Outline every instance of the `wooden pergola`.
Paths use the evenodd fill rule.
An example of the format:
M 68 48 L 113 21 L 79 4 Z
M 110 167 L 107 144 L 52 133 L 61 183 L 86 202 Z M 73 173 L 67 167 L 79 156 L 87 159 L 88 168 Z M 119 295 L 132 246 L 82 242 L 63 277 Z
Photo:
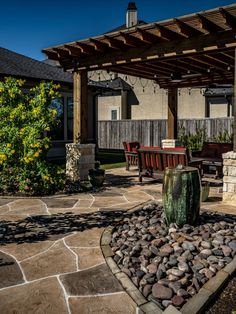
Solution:
M 74 79 L 74 142 L 86 143 L 87 139 L 87 71 L 104 70 L 155 80 L 163 88 L 168 89 L 168 138 L 172 139 L 177 138 L 177 92 L 178 88 L 195 86 L 202 87 L 208 86 L 214 83 L 225 84 L 234 84 L 234 95 L 236 95 L 236 8 L 236 4 L 201 12 L 155 23 L 148 24 L 98 36 L 91 38 L 48 48 L 43 50 L 49 59 L 57 60 L 65 70 L 73 71 Z M 234 97 L 234 150 L 236 153 L 236 97 Z

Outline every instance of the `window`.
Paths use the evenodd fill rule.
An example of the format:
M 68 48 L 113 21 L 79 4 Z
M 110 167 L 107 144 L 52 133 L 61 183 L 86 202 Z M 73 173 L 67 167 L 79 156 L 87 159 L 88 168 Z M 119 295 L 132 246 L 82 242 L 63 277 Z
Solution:
M 49 135 L 51 136 L 52 140 L 64 140 L 64 100 L 62 96 L 61 98 L 57 98 L 53 100 L 50 106 L 52 109 L 56 109 L 57 111 L 57 119 L 58 123 L 57 124 L 50 133 Z
M 67 97 L 67 139 L 69 140 L 73 139 L 73 97 Z
M 117 109 L 113 109 L 112 111 L 111 109 L 111 120 L 117 120 L 118 118 L 118 110 Z

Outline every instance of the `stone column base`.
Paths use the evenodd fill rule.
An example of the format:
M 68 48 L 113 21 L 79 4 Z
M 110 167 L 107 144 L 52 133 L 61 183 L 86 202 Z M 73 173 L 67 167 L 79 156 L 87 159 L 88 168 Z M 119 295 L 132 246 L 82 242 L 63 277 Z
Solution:
M 182 147 L 182 143 L 177 139 L 165 139 L 163 140 L 162 141 L 162 148 L 173 148 Z
M 231 151 L 224 154 L 223 155 L 223 172 L 224 176 L 223 179 L 223 202 L 225 202 L 236 206 L 236 152 Z
M 74 143 L 70 144 L 66 144 L 66 176 L 68 181 L 72 182 L 76 182 L 82 180 L 87 180 L 88 178 L 88 170 L 94 168 L 95 160 L 95 144 L 77 144 Z

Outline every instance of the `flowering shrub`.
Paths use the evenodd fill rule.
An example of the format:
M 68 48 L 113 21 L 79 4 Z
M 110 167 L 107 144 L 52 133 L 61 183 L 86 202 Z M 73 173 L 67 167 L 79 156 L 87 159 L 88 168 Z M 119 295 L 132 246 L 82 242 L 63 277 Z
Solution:
M 4 82 L 0 82 L 0 179 L 0 192 L 4 193 L 15 192 L 22 192 L 30 194 L 45 194 L 52 193 L 59 189 L 61 189 L 64 183 L 64 173 L 59 167 L 49 163 L 45 158 L 50 145 L 50 138 L 46 136 L 46 132 L 51 130 L 56 124 L 56 120 L 57 110 L 50 108 L 51 101 L 59 96 L 58 90 L 59 86 L 44 82 L 24 93 L 23 86 L 25 81 L 12 78 L 5 78 Z

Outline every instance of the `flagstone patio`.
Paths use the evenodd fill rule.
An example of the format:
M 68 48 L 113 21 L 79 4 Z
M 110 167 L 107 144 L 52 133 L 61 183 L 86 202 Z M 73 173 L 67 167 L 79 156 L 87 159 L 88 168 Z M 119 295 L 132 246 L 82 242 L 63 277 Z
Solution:
M 100 248 L 100 238 L 105 227 L 115 224 L 123 215 L 123 211 L 144 203 L 148 201 L 161 201 L 162 182 L 145 181 L 139 185 L 136 171 L 127 172 L 124 168 L 107 171 L 107 183 L 101 191 L 93 193 L 81 193 L 74 195 L 62 195 L 49 198 L 34 198 L 28 199 L 0 198 L 0 313 L 61 313 L 97 313 L 120 313 L 135 314 L 139 310 L 133 300 L 127 295 L 106 264 Z M 227 213 L 236 213 L 236 206 L 222 205 L 221 200 L 221 187 L 213 181 L 209 201 L 202 204 L 202 210 L 221 211 Z

